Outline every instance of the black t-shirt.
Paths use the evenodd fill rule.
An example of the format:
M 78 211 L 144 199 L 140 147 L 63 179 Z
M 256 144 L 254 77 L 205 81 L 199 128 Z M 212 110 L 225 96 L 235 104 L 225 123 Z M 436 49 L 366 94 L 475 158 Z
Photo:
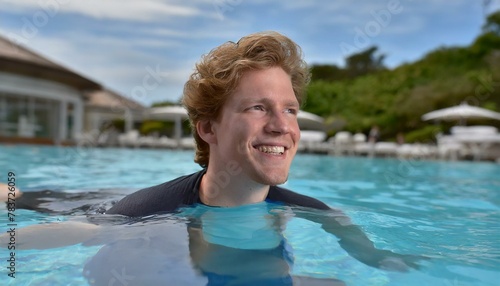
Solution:
M 106 212 L 108 214 L 118 214 L 133 217 L 138 217 L 150 215 L 163 212 L 169 212 L 174 211 L 181 207 L 201 203 L 199 196 L 199 188 L 202 176 L 205 174 L 206 170 L 201 171 L 185 176 L 154 186 L 140 190 L 125 197 Z M 317 199 L 296 193 L 281 187 L 271 186 L 265 201 L 278 202 L 288 205 L 307 207 L 324 210 L 330 209 L 327 205 Z

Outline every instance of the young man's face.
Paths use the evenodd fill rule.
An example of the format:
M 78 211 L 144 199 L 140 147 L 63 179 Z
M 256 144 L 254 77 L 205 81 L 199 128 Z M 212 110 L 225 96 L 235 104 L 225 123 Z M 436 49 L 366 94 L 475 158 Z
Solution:
M 284 183 L 287 179 L 289 170 L 292 160 L 296 153 L 300 134 L 297 119 L 299 105 L 293 90 L 290 77 L 281 67 L 273 67 L 268 69 L 247 71 L 242 77 L 236 90 L 228 99 L 222 109 L 219 120 L 213 123 L 212 128 L 215 134 L 216 142 L 210 146 L 210 166 L 213 162 L 237 164 L 240 171 L 237 177 L 244 179 L 250 179 L 261 184 L 272 185 Z

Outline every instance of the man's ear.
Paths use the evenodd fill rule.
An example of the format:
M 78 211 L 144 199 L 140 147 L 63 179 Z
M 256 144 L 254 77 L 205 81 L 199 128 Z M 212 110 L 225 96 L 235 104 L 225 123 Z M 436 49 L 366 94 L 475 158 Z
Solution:
M 213 126 L 212 121 L 208 120 L 202 120 L 198 122 L 197 121 L 196 128 L 197 132 L 200 137 L 206 142 L 209 144 L 216 144 L 217 140 Z

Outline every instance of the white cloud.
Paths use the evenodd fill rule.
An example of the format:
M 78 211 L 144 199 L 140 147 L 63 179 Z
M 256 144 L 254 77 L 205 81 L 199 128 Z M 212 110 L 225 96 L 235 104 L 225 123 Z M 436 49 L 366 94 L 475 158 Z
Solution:
M 175 17 L 187 17 L 204 16 L 199 9 L 183 5 L 170 4 L 160 0 L 143 0 L 139 1 L 131 0 L 87 0 L 83 1 L 73 0 L 25 0 L 21 1 L 13 0 L 0 0 L 0 5 L 4 9 L 14 11 L 27 10 L 35 12 L 38 11 L 44 11 L 50 15 L 61 12 L 81 14 L 90 17 L 101 19 L 107 19 L 139 21 L 168 20 L 168 16 Z
M 45 37 L 41 34 L 32 40 L 30 48 L 45 56 L 49 54 L 52 60 L 102 84 L 107 87 L 149 106 L 153 101 L 176 100 L 182 92 L 182 86 L 192 72 L 195 62 L 199 59 L 177 59 L 169 57 L 163 57 L 156 54 L 147 52 L 132 45 L 128 44 L 132 39 L 109 37 L 81 33 L 73 35 L 73 41 L 68 41 L 66 35 Z M 145 76 L 152 73 L 159 79 L 157 87 L 148 91 L 148 95 L 141 98 L 134 98 L 134 87 L 142 85 Z M 159 41 L 148 43 L 141 43 L 141 48 L 145 45 L 153 46 L 162 45 L 169 45 L 167 41 Z M 92 46 L 87 43 L 94 43 Z
M 255 0 L 90 0 L 0 0 L 0 16 L 6 19 L 2 32 L 5 36 L 18 35 L 20 42 L 48 57 L 126 95 L 134 85 L 140 84 L 146 67 L 155 67 L 159 64 L 165 76 L 161 86 L 146 100 L 160 99 L 164 96 L 178 97 L 187 78 L 201 55 L 217 45 L 229 40 L 236 41 L 241 37 L 257 30 L 276 29 L 289 36 L 301 45 L 309 63 L 332 62 L 343 64 L 343 56 L 339 51 L 339 44 L 343 42 L 354 44 L 355 28 L 364 29 L 366 23 L 373 20 L 373 13 L 386 8 L 390 0 L 371 1 L 367 0 L 357 2 L 316 0 L 302 1 Z M 382 52 L 388 52 L 391 59 L 415 59 L 423 48 L 420 42 L 426 42 L 425 48 L 436 46 L 434 25 L 442 18 L 455 19 L 469 10 L 481 11 L 481 2 L 466 0 L 431 0 L 423 1 L 399 0 L 403 12 L 393 15 L 389 24 L 381 29 L 380 36 L 369 37 L 369 43 L 385 47 Z M 38 28 L 36 35 L 23 35 L 24 24 L 19 21 L 21 17 L 31 19 L 39 11 L 55 13 L 48 24 Z M 222 3 L 230 6 L 221 19 L 217 8 Z M 84 17 L 59 17 L 69 13 Z M 449 29 L 449 23 L 439 23 L 443 29 Z M 414 48 L 400 47 L 402 42 Z
M 217 33 L 207 33 L 207 27 L 194 27 L 188 31 L 174 30 L 167 28 L 145 29 L 137 30 L 142 34 L 158 36 L 165 36 L 170 38 L 193 39 L 214 39 L 233 40 L 237 40 L 243 36 L 240 30 L 233 25 L 228 25 L 224 24 L 221 26 L 227 26 L 227 28 L 223 30 L 218 30 Z M 217 30 L 216 24 L 212 29 Z

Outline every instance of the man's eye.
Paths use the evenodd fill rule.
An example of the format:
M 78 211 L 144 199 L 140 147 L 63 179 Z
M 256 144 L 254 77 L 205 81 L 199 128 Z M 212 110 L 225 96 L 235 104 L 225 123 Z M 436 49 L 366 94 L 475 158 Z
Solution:
M 295 114 L 295 116 L 298 112 L 296 109 L 290 108 L 288 109 L 286 109 L 285 111 L 286 113 Z
M 249 109 L 254 110 L 264 111 L 264 107 L 260 105 L 256 105 L 258 106 L 253 106 Z

